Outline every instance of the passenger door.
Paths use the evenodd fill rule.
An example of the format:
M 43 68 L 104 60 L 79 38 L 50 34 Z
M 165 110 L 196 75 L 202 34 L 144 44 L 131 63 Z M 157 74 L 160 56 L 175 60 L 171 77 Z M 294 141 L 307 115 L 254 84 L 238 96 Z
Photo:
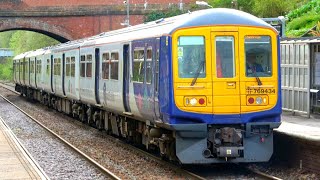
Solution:
M 239 62 L 238 31 L 225 32 L 215 31 L 211 32 L 212 44 L 212 58 L 213 66 L 212 64 L 213 72 L 213 108 L 213 113 L 216 115 L 231 114 L 235 114 L 238 118 L 240 114 L 240 86 L 239 75 L 240 77 L 239 68 Z
M 130 46 L 129 44 L 125 44 L 123 47 L 123 64 L 124 68 L 123 75 L 123 101 L 125 112 L 129 113 L 131 112 L 130 108 L 129 99 L 129 92 L 130 74 Z
M 99 77 L 100 71 L 100 50 L 99 48 L 95 48 L 95 95 L 96 103 L 99 104 L 100 104 L 99 91 L 99 85 L 100 75 Z

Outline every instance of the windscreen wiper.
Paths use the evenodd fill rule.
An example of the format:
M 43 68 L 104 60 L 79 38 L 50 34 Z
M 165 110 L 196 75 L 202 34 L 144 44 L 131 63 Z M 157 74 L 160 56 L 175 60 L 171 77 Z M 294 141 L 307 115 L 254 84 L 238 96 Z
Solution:
M 255 71 L 253 74 L 254 75 L 257 82 L 259 86 L 263 85 L 261 80 L 260 79 L 257 75 Z
M 202 67 L 203 66 L 205 61 L 202 61 L 199 65 L 196 72 L 195 76 L 190 85 L 190 86 L 194 86 L 194 85 L 196 82 L 198 77 L 199 77 Z

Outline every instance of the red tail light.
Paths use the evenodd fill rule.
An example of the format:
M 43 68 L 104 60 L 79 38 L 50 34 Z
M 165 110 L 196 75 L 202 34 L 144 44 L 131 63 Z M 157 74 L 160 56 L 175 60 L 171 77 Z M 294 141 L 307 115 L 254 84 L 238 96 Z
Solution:
M 250 104 L 253 104 L 254 102 L 254 98 L 250 97 L 248 100 L 249 105 Z
M 200 98 L 198 102 L 199 102 L 200 105 L 203 105 L 205 102 L 206 101 L 202 98 Z

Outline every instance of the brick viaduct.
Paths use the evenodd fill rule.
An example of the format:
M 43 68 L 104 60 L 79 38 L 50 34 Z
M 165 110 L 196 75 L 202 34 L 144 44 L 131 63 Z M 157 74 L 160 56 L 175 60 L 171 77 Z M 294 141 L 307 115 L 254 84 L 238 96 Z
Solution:
M 94 35 L 99 33 L 121 28 L 123 27 L 120 23 L 124 22 L 126 17 L 126 6 L 123 2 L 123 0 L 0 0 L 0 31 L 17 30 L 29 30 L 45 34 L 62 42 L 77 39 Z M 180 8 L 185 8 L 192 3 L 193 4 L 195 0 L 130 0 L 130 24 L 133 25 L 143 23 L 145 14 L 155 10 L 165 10 L 173 6 Z

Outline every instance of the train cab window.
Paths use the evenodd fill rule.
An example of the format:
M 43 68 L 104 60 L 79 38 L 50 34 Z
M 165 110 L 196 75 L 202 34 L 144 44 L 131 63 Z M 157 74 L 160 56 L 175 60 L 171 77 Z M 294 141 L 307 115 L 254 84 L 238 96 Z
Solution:
M 102 58 L 102 78 L 105 79 L 109 79 L 109 68 L 110 60 L 110 56 L 109 52 L 107 53 L 103 53 Z
M 111 53 L 110 68 L 110 79 L 118 80 L 118 71 L 119 57 L 119 53 L 117 52 L 113 52 Z
M 37 60 L 36 64 L 37 62 L 36 67 L 36 73 L 39 74 L 41 73 L 41 60 L 39 60 L 41 59 Z
M 178 39 L 178 70 L 179 78 L 205 78 L 206 76 L 205 50 L 205 41 L 203 36 L 180 36 Z
M 271 77 L 272 75 L 272 59 L 271 38 L 268 36 L 245 36 L 245 42 L 246 68 L 246 76 L 249 77 Z
M 134 54 L 133 67 L 133 77 L 132 81 L 134 82 L 138 82 L 143 83 L 144 81 L 144 70 L 145 72 L 144 65 L 144 49 L 139 49 L 141 50 L 134 50 Z
M 215 39 L 215 43 L 216 63 L 216 73 L 218 78 L 230 78 L 235 77 L 235 54 L 234 47 L 235 49 L 234 42 L 234 37 L 232 36 L 217 36 Z
M 51 60 L 47 59 L 46 73 L 48 76 L 50 73 L 50 61 Z
M 86 66 L 85 61 L 85 57 L 83 54 L 80 59 L 80 75 L 81 77 L 85 77 L 85 64 Z
M 69 77 L 70 75 L 70 68 L 71 62 L 70 61 L 70 57 L 66 57 L 66 64 L 65 65 L 66 69 L 65 76 Z
M 71 57 L 71 63 L 70 61 L 71 65 L 71 71 L 70 69 L 71 73 L 70 71 L 71 77 L 75 77 L 75 57 Z
M 146 82 L 147 84 L 151 84 L 152 76 L 152 49 L 150 48 L 148 48 L 147 51 L 146 67 Z
M 86 77 L 92 77 L 92 55 L 87 55 L 86 58 Z

